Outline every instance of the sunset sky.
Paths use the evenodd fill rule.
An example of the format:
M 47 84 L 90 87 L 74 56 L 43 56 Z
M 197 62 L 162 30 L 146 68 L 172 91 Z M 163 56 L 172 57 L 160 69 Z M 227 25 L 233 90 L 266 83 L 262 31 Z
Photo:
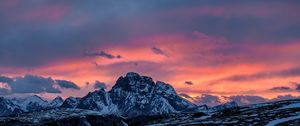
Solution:
M 70 95 L 77 96 L 83 96 L 89 91 L 95 90 L 95 82 L 99 86 L 105 84 L 108 91 L 114 84 L 118 77 L 123 76 L 128 72 L 136 72 L 142 75 L 151 76 L 155 81 L 160 80 L 172 84 L 178 93 L 197 99 L 216 96 L 220 97 L 245 96 L 273 99 L 280 95 L 289 97 L 300 96 L 300 2 L 296 0 L 249 1 L 231 0 L 221 1 L 201 0 L 124 0 L 120 1 L 104 0 L 20 0 L 0 0 L 0 94 L 4 96 L 38 94 L 47 97 L 61 96 L 66 97 Z M 31 82 L 41 83 L 43 84 L 27 84 Z M 65 80 L 60 82 L 55 80 Z

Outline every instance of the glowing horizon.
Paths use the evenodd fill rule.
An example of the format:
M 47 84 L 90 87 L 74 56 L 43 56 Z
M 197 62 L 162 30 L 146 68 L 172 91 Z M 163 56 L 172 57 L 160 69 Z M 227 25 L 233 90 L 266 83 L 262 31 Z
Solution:
M 0 4 L 0 52 L 0 75 L 11 77 L 23 76 L 27 74 L 64 80 L 73 81 L 82 90 L 62 89 L 62 93 L 50 93 L 49 97 L 60 95 L 66 97 L 70 95 L 82 96 L 93 89 L 87 86 L 87 82 L 93 85 L 96 80 L 105 83 L 109 90 L 114 84 L 118 77 L 130 72 L 136 72 L 170 84 L 175 88 L 178 93 L 182 93 L 195 97 L 205 94 L 220 96 L 234 96 L 239 95 L 258 96 L 270 99 L 283 95 L 300 96 L 300 29 L 299 3 L 295 1 L 274 1 L 270 2 L 252 1 L 243 2 L 193 1 L 188 2 L 180 1 L 126 1 L 118 3 L 109 1 L 87 2 L 83 3 L 79 1 L 69 2 L 31 1 L 25 2 L 21 0 L 2 0 Z M 50 92 L 41 92 L 41 94 L 47 94 Z M 0 88 L 7 88 L 2 86 L 0 81 Z

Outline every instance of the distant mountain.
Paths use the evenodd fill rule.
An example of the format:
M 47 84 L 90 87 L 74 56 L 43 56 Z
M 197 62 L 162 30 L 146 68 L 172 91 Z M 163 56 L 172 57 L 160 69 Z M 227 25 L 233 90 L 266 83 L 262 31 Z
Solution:
M 76 108 L 78 106 L 80 99 L 81 98 L 69 97 L 63 102 L 64 103 L 60 106 L 66 108 Z
M 47 107 L 54 108 L 60 107 L 63 103 L 65 101 L 59 96 L 57 97 L 51 101 L 51 102 L 46 105 Z
M 44 108 L 47 104 L 48 102 L 45 100 L 44 100 L 40 97 L 36 95 L 32 95 L 34 96 L 30 96 L 25 98 L 13 98 L 11 101 L 15 104 L 21 107 L 20 109 L 21 109 L 26 112 L 31 111 L 38 110 Z
M 10 100 L 5 98 L 0 97 L 0 116 L 4 116 L 15 115 L 22 113 L 23 111 L 20 106 L 17 105 Z
M 6 98 L 0 98 L 0 102 L 1 108 L 0 112 L 0 116 L 14 115 L 19 114 L 25 112 L 38 111 L 44 109 L 56 108 L 61 106 L 63 102 L 63 99 L 60 97 L 56 97 L 53 101 L 49 101 L 45 100 L 40 97 L 36 95 L 34 95 L 32 96 L 27 97 L 23 98 L 14 98 L 10 99 Z
M 236 102 L 232 101 L 233 102 L 229 102 L 222 105 L 218 105 L 211 108 L 211 110 L 215 111 L 216 112 L 220 112 L 221 110 L 221 112 L 227 109 L 239 108 L 238 107 L 238 106 Z

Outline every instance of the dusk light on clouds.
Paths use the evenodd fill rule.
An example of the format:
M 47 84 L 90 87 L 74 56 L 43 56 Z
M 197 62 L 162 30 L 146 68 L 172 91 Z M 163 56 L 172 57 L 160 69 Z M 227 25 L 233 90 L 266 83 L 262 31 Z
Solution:
M 186 98 L 195 102 L 204 101 L 208 103 L 223 102 L 223 98 L 239 100 L 242 95 L 255 102 L 284 96 L 295 97 L 300 95 L 300 2 L 296 0 L 250 1 L 242 1 L 228 0 L 224 1 L 196 0 L 126 0 L 122 1 L 100 0 L 96 1 L 90 0 L 83 1 L 79 0 L 66 1 L 44 0 L 0 0 L 0 95 L 37 94 L 51 98 L 59 95 L 63 97 L 74 96 L 82 96 L 98 87 L 111 88 L 119 77 L 131 71 L 150 76 L 155 80 L 163 81 L 171 84 L 179 94 L 183 94 Z

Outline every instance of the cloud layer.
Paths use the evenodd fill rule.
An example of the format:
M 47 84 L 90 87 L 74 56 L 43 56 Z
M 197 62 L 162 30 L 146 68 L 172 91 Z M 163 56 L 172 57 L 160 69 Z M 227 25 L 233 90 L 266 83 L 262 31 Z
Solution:
M 22 94 L 23 93 L 62 93 L 61 88 L 68 89 L 74 89 L 79 90 L 80 88 L 74 83 L 70 81 L 62 80 L 54 80 L 51 78 L 45 78 L 40 76 L 36 76 L 28 74 L 23 77 L 10 78 L 8 77 L 2 76 L 0 81 L 2 85 L 0 90 L 0 94 L 3 95 L 18 93 Z
M 296 96 L 300 95 L 295 85 L 289 82 L 299 82 L 300 78 L 300 30 L 299 1 L 231 1 L 192 0 L 188 2 L 180 0 L 165 1 L 153 0 L 125 1 L 117 2 L 106 0 L 96 1 L 88 0 L 83 3 L 79 0 L 68 1 L 2 0 L 0 4 L 0 84 L 0 90 L 3 95 L 9 92 L 27 92 L 38 93 L 47 92 L 68 94 L 72 91 L 64 90 L 65 88 L 72 89 L 77 89 L 84 86 L 86 82 L 92 82 L 99 80 L 113 85 L 118 77 L 130 71 L 138 72 L 143 75 L 147 75 L 157 80 L 165 81 L 172 84 L 178 92 L 184 92 L 188 95 L 197 96 L 201 99 L 201 94 L 208 94 L 202 98 L 213 96 L 225 96 L 255 95 L 270 99 L 289 94 Z M 40 76 L 58 78 L 74 82 L 63 82 L 59 84 L 51 78 L 40 78 Z M 7 78 L 2 76 L 22 76 L 28 73 L 32 75 L 16 78 Z M 28 85 L 28 89 L 22 89 L 16 85 Z M 89 91 L 78 90 L 80 96 L 85 94 Z
M 63 88 L 70 89 L 74 89 L 78 90 L 81 88 L 79 87 L 74 83 L 70 81 L 62 80 L 55 80 L 58 85 Z

